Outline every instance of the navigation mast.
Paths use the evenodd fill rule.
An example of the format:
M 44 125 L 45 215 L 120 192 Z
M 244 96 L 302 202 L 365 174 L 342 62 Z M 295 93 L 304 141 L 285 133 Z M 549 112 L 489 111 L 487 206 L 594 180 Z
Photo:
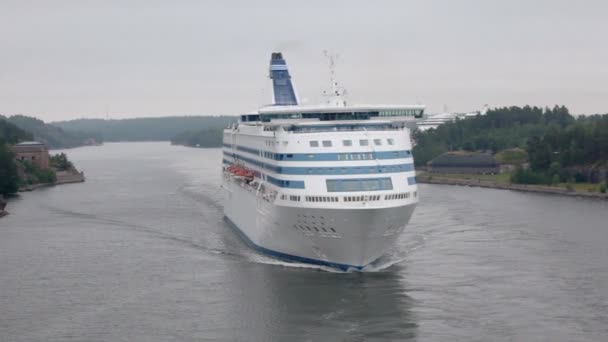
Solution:
M 345 89 L 339 85 L 336 76 L 335 68 L 338 55 L 329 53 L 326 49 L 323 54 L 328 58 L 330 74 L 330 80 L 331 90 L 330 92 L 326 91 L 323 92 L 323 95 L 330 97 L 328 104 L 338 107 L 342 107 L 346 106 L 347 102 L 345 97 L 347 93 Z

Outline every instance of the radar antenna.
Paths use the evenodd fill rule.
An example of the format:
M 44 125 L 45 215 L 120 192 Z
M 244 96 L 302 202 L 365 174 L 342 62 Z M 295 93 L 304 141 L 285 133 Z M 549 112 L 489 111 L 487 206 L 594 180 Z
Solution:
M 338 55 L 329 53 L 326 49 L 323 54 L 328 58 L 330 73 L 330 78 L 331 92 L 324 91 L 322 95 L 330 97 L 328 103 L 335 106 L 342 107 L 346 106 L 346 101 L 345 97 L 347 93 L 345 89 L 338 84 L 336 77 L 335 69 L 336 65 L 336 60 L 338 59 Z

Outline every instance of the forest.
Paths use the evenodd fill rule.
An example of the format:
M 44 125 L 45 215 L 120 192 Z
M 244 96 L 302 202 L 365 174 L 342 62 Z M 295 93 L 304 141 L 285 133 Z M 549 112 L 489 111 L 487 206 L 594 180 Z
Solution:
M 17 192 L 19 182 L 19 178 L 16 165 L 13 154 L 9 147 L 9 144 L 14 144 L 20 141 L 32 139 L 32 135 L 13 124 L 8 122 L 6 118 L 0 115 L 0 194 L 5 195 Z
M 68 130 L 46 123 L 39 119 L 32 117 L 20 115 L 13 115 L 4 119 L 6 121 L 32 134 L 27 140 L 35 140 L 46 144 L 49 148 L 54 149 L 71 148 L 86 145 L 93 141 L 100 144 L 104 139 L 98 134 L 76 130 Z
M 230 116 L 176 116 L 174 117 L 168 117 L 120 119 L 80 119 L 68 121 L 57 122 L 53 122 L 52 125 L 68 130 L 75 131 L 95 132 L 106 141 L 168 141 L 185 132 L 197 131 L 210 129 L 220 131 L 231 123 L 236 121 L 238 117 Z M 217 145 L 221 144 L 221 137 L 216 143 Z

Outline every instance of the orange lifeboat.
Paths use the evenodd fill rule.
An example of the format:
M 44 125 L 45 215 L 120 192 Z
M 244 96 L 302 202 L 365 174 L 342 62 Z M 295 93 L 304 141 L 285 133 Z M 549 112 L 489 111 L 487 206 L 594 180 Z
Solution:
M 226 171 L 236 176 L 253 179 L 254 177 L 254 172 L 241 166 L 236 165 L 232 165 L 227 168 Z

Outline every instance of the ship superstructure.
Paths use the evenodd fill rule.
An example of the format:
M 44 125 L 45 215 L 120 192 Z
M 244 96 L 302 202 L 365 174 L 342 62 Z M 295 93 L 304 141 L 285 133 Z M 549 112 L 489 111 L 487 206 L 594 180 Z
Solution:
M 299 106 L 282 53 L 272 53 L 270 75 L 273 82 L 275 104 L 264 107 L 253 113 L 242 115 L 238 123 L 223 132 L 223 188 L 225 192 L 224 213 L 251 246 L 262 252 L 285 260 L 324 265 L 344 270 L 361 269 L 381 257 L 393 244 L 408 222 L 418 200 L 417 188 L 409 132 L 406 123 L 423 114 L 424 105 L 347 105 L 332 77 L 333 98 L 328 104 L 317 106 Z

